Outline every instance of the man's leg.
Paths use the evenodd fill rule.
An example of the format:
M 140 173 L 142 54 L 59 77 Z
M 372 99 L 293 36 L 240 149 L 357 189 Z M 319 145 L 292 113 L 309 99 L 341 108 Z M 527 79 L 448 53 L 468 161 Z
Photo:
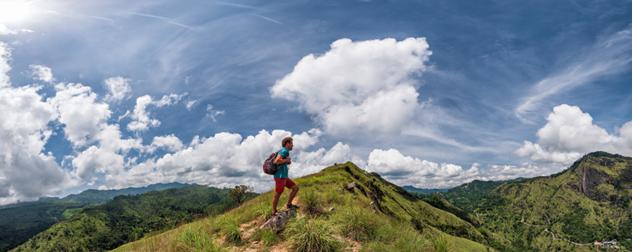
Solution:
M 284 189 L 285 184 L 285 180 L 283 179 L 278 178 L 274 178 L 275 184 L 275 193 L 273 197 L 272 208 L 272 215 L 276 214 L 277 212 L 277 207 L 279 199 Z
M 287 206 L 291 205 L 293 200 L 297 193 L 299 189 L 299 186 L 295 184 L 292 180 L 288 179 L 286 183 L 287 186 L 292 190 L 289 196 Z
M 275 193 L 273 197 L 272 208 L 272 215 L 276 214 L 277 212 L 277 207 L 279 199 L 282 193 L 282 192 L 280 193 L 275 191 Z
M 292 190 L 289 197 L 287 205 L 290 205 L 292 202 L 294 198 L 299 190 L 299 189 L 298 185 L 296 185 L 290 189 L 292 189 Z

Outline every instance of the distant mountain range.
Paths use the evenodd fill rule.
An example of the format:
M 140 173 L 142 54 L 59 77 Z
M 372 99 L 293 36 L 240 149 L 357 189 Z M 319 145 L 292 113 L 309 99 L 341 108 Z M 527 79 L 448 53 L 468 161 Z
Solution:
M 411 185 L 408 185 L 401 187 L 405 190 L 412 193 L 430 194 L 435 193 L 446 192 L 450 189 L 430 189 L 418 188 Z
M 73 194 L 62 198 L 52 197 L 45 197 L 33 202 L 23 202 L 15 204 L 0 206 L 0 251 L 5 251 L 27 240 L 36 234 L 48 228 L 59 221 L 67 218 L 82 208 L 90 205 L 101 204 L 118 196 L 125 195 L 135 195 L 147 192 L 164 190 L 168 189 L 188 187 L 192 185 L 177 183 L 172 183 L 164 184 L 160 183 L 142 187 L 135 187 L 116 190 L 96 190 L 90 189 L 77 194 Z

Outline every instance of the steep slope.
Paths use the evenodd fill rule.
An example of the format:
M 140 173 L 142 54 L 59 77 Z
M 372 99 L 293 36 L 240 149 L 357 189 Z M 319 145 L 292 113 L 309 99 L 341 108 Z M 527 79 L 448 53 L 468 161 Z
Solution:
M 301 188 L 297 199 L 302 208 L 296 217 L 290 219 L 286 228 L 278 233 L 271 230 L 258 228 L 270 216 L 272 192 L 265 193 L 222 215 L 203 219 L 154 236 L 121 246 L 116 251 L 258 251 L 264 250 L 317 251 L 335 251 L 347 249 L 354 251 L 411 251 L 415 250 L 436 251 L 486 251 L 488 248 L 480 243 L 485 241 L 485 237 L 472 225 L 450 213 L 440 210 L 411 195 L 401 188 L 390 183 L 376 174 L 368 173 L 349 162 L 329 167 L 316 174 L 296 179 Z M 287 199 L 287 192 L 281 199 L 281 206 Z
M 134 195 L 152 191 L 166 190 L 172 188 L 182 188 L 190 185 L 176 183 L 168 184 L 156 184 L 143 187 L 119 189 L 120 190 L 87 190 L 77 194 L 69 195 L 63 198 L 47 197 L 34 202 L 24 202 L 16 204 L 5 205 L 0 207 L 0 251 L 6 251 L 26 241 L 33 236 L 40 232 L 45 230 L 54 224 L 64 219 L 69 217 L 87 205 L 100 204 L 112 199 L 117 196 L 122 195 Z
M 482 220 L 481 230 L 485 233 L 493 233 L 493 245 L 502 250 L 532 250 L 549 251 L 556 250 L 573 251 L 592 250 L 594 241 L 617 240 L 620 247 L 632 248 L 632 158 L 600 152 L 594 152 L 583 157 L 566 170 L 555 175 L 502 183 L 487 192 L 474 190 L 469 194 L 465 191 L 454 194 L 445 194 L 452 203 L 463 209 L 468 209 Z
M 229 189 L 218 189 L 195 185 L 182 188 L 165 190 L 130 196 L 119 196 L 104 204 L 96 206 L 83 208 L 68 220 L 55 224 L 50 228 L 38 234 L 25 243 L 17 247 L 15 251 L 100 251 L 114 248 L 126 242 L 135 240 L 153 232 L 157 232 L 174 227 L 200 217 L 220 213 L 236 205 L 229 196 Z M 251 198 L 255 194 L 250 194 L 247 198 Z

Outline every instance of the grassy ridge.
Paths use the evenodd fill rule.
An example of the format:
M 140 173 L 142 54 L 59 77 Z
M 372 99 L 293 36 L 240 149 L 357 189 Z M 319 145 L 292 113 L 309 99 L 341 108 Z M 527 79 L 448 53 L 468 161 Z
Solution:
M 301 209 L 297 217 L 290 220 L 286 229 L 279 233 L 257 228 L 270 215 L 272 193 L 265 193 L 224 214 L 199 220 L 166 232 L 145 238 L 119 247 L 114 251 L 179 251 L 266 250 L 276 248 L 300 251 L 338 251 L 348 249 L 359 249 L 363 251 L 411 251 L 415 250 L 438 251 L 488 251 L 487 247 L 476 241 L 484 242 L 485 238 L 474 226 L 450 213 L 438 209 L 406 192 L 402 189 L 384 180 L 375 174 L 369 174 L 349 162 L 327 168 L 316 174 L 296 179 L 301 188 L 299 194 Z M 356 187 L 347 191 L 343 186 L 355 181 Z M 279 202 L 286 202 L 286 193 Z

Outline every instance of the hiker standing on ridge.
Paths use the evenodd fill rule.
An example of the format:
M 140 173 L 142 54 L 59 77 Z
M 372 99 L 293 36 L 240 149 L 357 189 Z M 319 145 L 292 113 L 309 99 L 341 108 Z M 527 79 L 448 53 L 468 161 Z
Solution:
M 286 206 L 289 209 L 294 208 L 298 208 L 298 206 L 292 204 L 292 201 L 298 192 L 299 188 L 288 176 L 288 165 L 292 163 L 289 154 L 293 147 L 293 140 L 291 137 L 287 137 L 282 140 L 282 148 L 277 154 L 273 162 L 277 166 L 277 170 L 274 174 L 275 188 L 275 193 L 273 198 L 272 207 L 272 215 L 276 215 L 277 211 L 278 200 L 283 192 L 285 187 L 292 189 L 290 194 Z

